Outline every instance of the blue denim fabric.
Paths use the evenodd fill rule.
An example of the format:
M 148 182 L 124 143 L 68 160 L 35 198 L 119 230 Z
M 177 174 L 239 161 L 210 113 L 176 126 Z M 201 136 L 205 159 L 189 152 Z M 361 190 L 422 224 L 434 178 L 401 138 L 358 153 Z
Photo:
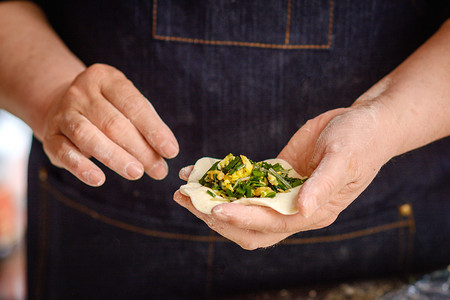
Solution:
M 449 181 L 450 177 L 449 140 L 444 140 L 396 158 L 385 166 L 369 188 L 328 228 L 297 234 L 275 247 L 250 252 L 243 250 L 209 230 L 207 226 L 172 201 L 172 194 L 182 184 L 177 175 L 178 170 L 203 156 L 221 157 L 230 152 L 246 154 L 255 160 L 275 157 L 301 125 L 309 119 L 329 109 L 349 105 L 363 92 L 394 68 L 438 28 L 443 19 L 439 16 L 443 9 L 425 1 L 319 1 L 295 0 L 273 1 L 118 1 L 63 1 L 41 0 L 41 4 L 54 27 L 73 52 L 87 64 L 99 62 L 110 64 L 124 72 L 151 102 L 178 138 L 181 151 L 179 157 L 169 162 L 170 172 L 168 178 L 160 182 L 145 178 L 135 182 L 126 181 L 104 167 L 108 179 L 101 188 L 90 188 L 79 182 L 69 173 L 51 165 L 38 142 L 34 140 L 30 163 L 28 254 L 29 268 L 29 293 L 31 299 L 177 299 L 196 299 L 264 289 L 293 287 L 313 282 L 392 274 L 443 266 L 450 263 Z

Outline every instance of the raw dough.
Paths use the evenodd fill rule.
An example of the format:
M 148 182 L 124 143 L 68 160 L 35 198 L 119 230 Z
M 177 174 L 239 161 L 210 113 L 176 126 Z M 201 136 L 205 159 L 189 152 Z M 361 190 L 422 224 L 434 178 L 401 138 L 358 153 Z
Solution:
M 194 168 L 189 177 L 187 184 L 180 187 L 180 190 L 183 195 L 190 197 L 193 204 L 196 209 L 206 214 L 210 214 L 213 207 L 222 203 L 227 203 L 230 201 L 219 196 L 213 197 L 207 193 L 208 190 L 213 191 L 209 188 L 201 185 L 199 181 L 215 162 L 219 161 L 219 159 L 206 157 L 200 159 L 195 163 Z M 294 214 L 298 212 L 297 203 L 297 196 L 301 186 L 300 185 L 285 193 L 277 193 L 274 198 L 241 198 L 232 202 L 247 205 L 257 205 L 269 207 L 282 214 L 289 215 Z M 281 159 L 269 159 L 265 161 L 271 164 L 278 163 L 286 169 L 290 169 L 289 177 L 302 178 L 287 162 Z

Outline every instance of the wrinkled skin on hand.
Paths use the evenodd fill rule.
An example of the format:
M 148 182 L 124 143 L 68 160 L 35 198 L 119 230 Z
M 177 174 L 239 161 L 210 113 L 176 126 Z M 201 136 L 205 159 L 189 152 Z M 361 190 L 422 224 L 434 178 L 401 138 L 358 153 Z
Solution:
M 145 172 L 150 176 L 156 179 L 162 179 L 167 175 L 168 169 L 164 158 L 172 158 L 178 154 L 178 144 L 173 134 L 160 118 L 151 104 L 120 71 L 110 66 L 97 64 L 88 68 L 83 72 L 56 98 L 52 102 L 45 116 L 45 124 L 41 139 L 46 153 L 54 165 L 67 169 L 82 181 L 91 186 L 100 186 L 105 180 L 105 174 L 89 158 L 93 157 L 111 169 L 127 179 L 134 180 L 140 178 Z
M 391 151 L 383 138 L 384 131 L 381 125 L 386 122 L 380 120 L 382 107 L 364 105 L 354 107 L 337 109 L 325 113 L 309 121 L 299 129 L 278 156 L 288 161 L 299 174 L 310 176 L 299 191 L 298 200 L 299 213 L 292 215 L 282 215 L 266 207 L 248 206 L 232 203 L 221 204 L 214 208 L 211 215 L 205 215 L 195 209 L 189 198 L 177 191 L 174 196 L 174 200 L 200 218 L 211 228 L 227 238 L 235 242 L 245 249 L 253 249 L 270 246 L 297 232 L 322 228 L 332 224 L 341 212 L 368 186 L 384 163 L 389 160 Z M 186 180 L 193 167 L 189 166 L 180 171 L 180 177 Z

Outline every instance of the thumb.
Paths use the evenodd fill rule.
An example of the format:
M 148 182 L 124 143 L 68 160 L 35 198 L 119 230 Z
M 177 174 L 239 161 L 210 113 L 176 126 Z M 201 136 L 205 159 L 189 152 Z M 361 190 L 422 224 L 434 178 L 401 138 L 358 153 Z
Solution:
M 298 196 L 298 207 L 300 214 L 307 218 L 309 217 L 320 208 L 335 198 L 340 190 L 346 185 L 346 172 L 348 165 L 347 160 L 340 155 L 336 154 L 329 154 L 324 156 L 315 170 L 302 186 Z

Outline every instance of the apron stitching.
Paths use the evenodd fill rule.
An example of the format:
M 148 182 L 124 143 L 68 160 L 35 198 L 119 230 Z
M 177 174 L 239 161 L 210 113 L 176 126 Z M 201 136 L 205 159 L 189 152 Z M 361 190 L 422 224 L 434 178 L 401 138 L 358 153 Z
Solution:
M 57 200 L 65 205 L 74 209 L 84 214 L 89 216 L 94 219 L 98 220 L 110 225 L 134 232 L 149 236 L 171 239 L 180 240 L 194 241 L 201 242 L 206 242 L 210 241 L 210 236 L 192 235 L 158 231 L 140 227 L 121 221 L 105 216 L 90 208 L 75 201 L 70 199 L 54 189 L 46 182 L 42 184 L 44 188 L 53 193 Z M 219 237 L 214 237 L 215 241 L 225 241 L 225 238 Z
M 105 216 L 92 209 L 73 200 L 63 195 L 46 182 L 42 182 L 42 187 L 53 194 L 57 200 L 63 204 L 104 223 L 126 230 L 152 237 L 200 242 L 232 242 L 229 240 L 220 236 L 214 236 L 181 234 L 148 229 L 134 225 Z M 403 220 L 369 228 L 341 234 L 329 236 L 322 236 L 307 238 L 289 238 L 281 242 L 281 244 L 290 245 L 296 245 L 318 243 L 336 242 L 342 240 L 351 239 L 374 234 L 395 229 L 398 228 L 410 226 L 411 220 Z
M 288 45 L 289 43 L 290 36 L 290 32 L 291 14 L 291 5 L 292 0 L 288 0 L 287 16 L 286 27 L 285 41 L 285 45 Z
M 214 245 L 215 231 L 211 230 L 210 231 L 210 236 L 209 234 L 210 239 L 208 243 L 208 253 L 207 262 L 206 279 L 205 294 L 207 299 L 211 297 L 212 293 L 213 279 L 213 274 L 214 254 Z
M 334 17 L 334 0 L 330 0 L 329 4 L 330 6 L 329 11 L 329 15 L 328 34 L 328 45 L 327 43 L 328 48 L 331 48 L 332 42 L 333 29 Z
M 408 226 L 408 221 L 398 221 L 396 222 L 390 223 L 369 228 L 333 236 L 327 236 L 307 238 L 291 238 L 286 240 L 281 243 L 285 244 L 306 244 L 317 243 L 334 242 L 361 237 L 378 233 Z
M 153 11 L 152 34 L 153 37 L 157 36 L 156 32 L 157 26 L 157 0 L 154 0 L 153 3 Z
M 37 260 L 37 268 L 36 272 L 37 274 L 35 295 L 36 299 L 42 299 L 44 290 L 45 279 L 46 275 L 45 269 L 47 260 L 48 244 L 48 199 L 47 194 L 42 191 L 40 195 L 39 211 L 41 216 L 39 223 L 38 257 Z
M 329 13 L 328 36 L 328 40 L 327 44 L 275 44 L 271 43 L 249 42 L 243 42 L 227 40 L 207 40 L 203 39 L 174 36 L 158 35 L 156 31 L 157 25 L 157 0 L 154 0 L 153 9 L 153 15 L 152 34 L 154 39 L 166 41 L 181 42 L 197 44 L 201 44 L 221 46 L 239 46 L 260 48 L 275 49 L 286 49 L 290 50 L 297 49 L 330 49 L 332 44 L 332 37 L 334 17 L 333 9 L 334 5 L 334 0 L 329 0 Z

